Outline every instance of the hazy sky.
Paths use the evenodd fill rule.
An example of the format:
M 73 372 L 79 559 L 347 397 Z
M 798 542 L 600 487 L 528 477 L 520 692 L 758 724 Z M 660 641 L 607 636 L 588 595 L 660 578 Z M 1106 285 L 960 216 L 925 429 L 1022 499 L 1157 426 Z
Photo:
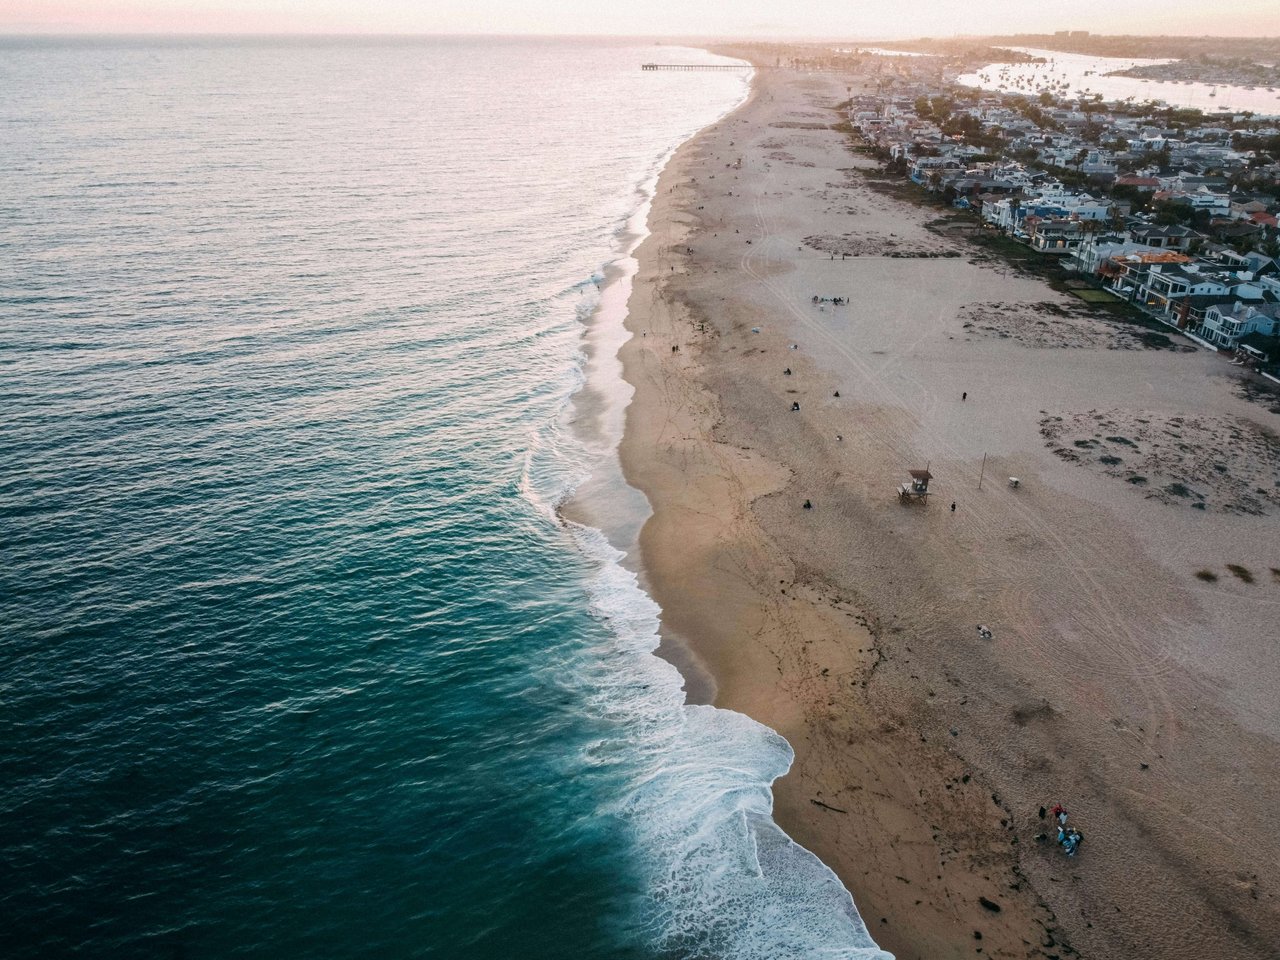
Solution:
M 0 32 L 282 32 L 639 34 L 644 35 L 779 35 L 826 37 L 906 37 L 1082 29 L 1105 33 L 1280 35 L 1280 0 L 1233 0 L 1228 11 L 1220 0 L 901 0 L 0 0 Z

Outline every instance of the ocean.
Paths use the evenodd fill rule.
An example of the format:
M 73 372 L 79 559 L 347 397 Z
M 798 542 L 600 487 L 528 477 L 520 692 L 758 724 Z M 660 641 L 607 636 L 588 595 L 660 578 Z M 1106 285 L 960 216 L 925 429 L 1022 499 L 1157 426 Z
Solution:
M 641 73 L 644 60 L 715 62 L 707 52 L 626 41 L 471 39 L 8 39 L 0 57 L 0 727 L 0 954 L 7 958 L 93 957 L 846 958 L 881 957 L 837 878 L 772 824 L 770 786 L 793 756 L 780 736 L 736 713 L 685 703 L 677 670 L 656 656 L 658 608 L 640 587 L 626 539 L 643 516 L 643 497 L 618 491 L 618 527 L 601 531 L 562 521 L 556 509 L 577 486 L 611 476 L 624 384 L 601 382 L 605 427 L 576 430 L 574 397 L 589 377 L 616 377 L 583 346 L 617 341 L 619 281 L 606 281 L 634 248 L 657 171 L 675 146 L 743 100 L 745 73 Z

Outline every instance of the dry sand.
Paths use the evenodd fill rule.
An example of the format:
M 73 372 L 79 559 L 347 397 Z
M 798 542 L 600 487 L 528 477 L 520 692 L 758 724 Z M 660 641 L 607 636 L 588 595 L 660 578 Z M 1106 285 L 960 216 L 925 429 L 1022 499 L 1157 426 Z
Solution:
M 621 350 L 626 379 L 636 388 L 621 452 L 627 479 L 647 494 L 655 512 L 640 534 L 643 566 L 670 641 L 685 643 L 714 679 L 714 701 L 777 728 L 797 750 L 793 770 L 775 785 L 777 820 L 843 878 L 876 940 L 903 960 L 961 957 L 1274 958 L 1280 955 L 1280 833 L 1269 820 L 1280 807 L 1280 630 L 1280 518 L 1274 412 L 1243 397 L 1237 371 L 1209 352 L 1139 349 L 1130 333 L 924 225 L 936 215 L 870 189 L 832 111 L 849 80 L 761 70 L 751 101 L 680 149 L 661 177 L 628 313 L 633 338 Z M 1048 829 L 1037 808 L 1062 802 L 1087 838 L 1075 860 L 1035 837 Z M 894 493 L 909 469 L 928 465 L 936 477 L 931 502 L 901 506 Z M 812 295 L 850 297 L 849 306 L 813 305 Z

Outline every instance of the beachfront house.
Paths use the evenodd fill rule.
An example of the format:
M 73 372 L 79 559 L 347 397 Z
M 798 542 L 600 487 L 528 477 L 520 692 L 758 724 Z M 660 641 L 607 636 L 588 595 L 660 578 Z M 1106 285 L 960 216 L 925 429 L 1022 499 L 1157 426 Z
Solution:
M 1220 295 L 1188 296 L 1178 300 L 1172 312 L 1173 323 L 1179 329 L 1193 332 L 1199 335 L 1200 329 L 1204 322 L 1207 310 L 1215 305 L 1231 302 L 1244 302 L 1234 295 L 1227 297 Z
M 1177 328 L 1197 332 L 1206 325 L 1216 331 L 1209 315 L 1215 306 L 1220 317 L 1234 310 L 1236 304 L 1263 306 L 1278 299 L 1265 282 L 1250 272 L 1225 268 L 1219 264 L 1204 260 L 1193 262 L 1184 255 L 1167 252 L 1130 253 L 1113 256 L 1103 263 L 1100 273 L 1111 291 L 1129 300 L 1149 314 Z M 1206 340 L 1218 345 L 1220 338 L 1205 336 Z
M 1029 244 L 1038 252 L 1059 255 L 1070 255 L 1084 243 L 1091 225 L 1085 221 L 1071 218 L 1043 218 L 1031 215 L 1025 218 L 1024 224 Z
M 1149 270 L 1144 283 L 1139 288 L 1139 303 L 1158 312 L 1165 312 L 1171 302 L 1189 296 L 1201 296 L 1226 293 L 1226 283 L 1219 277 L 1202 275 L 1195 264 L 1181 265 L 1155 265 Z
M 1178 266 L 1190 263 L 1192 259 L 1184 254 L 1166 250 L 1150 251 L 1150 245 L 1144 245 L 1146 249 L 1130 252 L 1125 252 L 1114 255 L 1103 262 L 1099 270 L 1107 289 L 1124 299 L 1132 301 L 1138 300 L 1140 290 L 1144 290 L 1152 269 L 1164 265 Z
M 1149 253 L 1160 253 L 1156 249 L 1129 241 L 1123 237 L 1107 234 L 1100 234 L 1093 237 L 1088 237 L 1072 254 L 1071 259 L 1064 263 L 1065 267 L 1086 276 L 1101 276 L 1103 265 L 1110 259 L 1128 254 Z
M 990 203 L 984 203 L 982 209 L 982 217 L 984 222 L 1006 233 L 1013 234 L 1020 228 L 1022 219 L 1025 215 L 1021 198 L 1007 196 Z
M 939 177 L 945 171 L 955 171 L 963 174 L 964 164 L 949 156 L 922 156 L 913 161 L 909 175 L 913 181 L 919 184 L 926 184 L 933 178 Z
M 1187 298 L 1213 296 L 1261 298 L 1261 288 L 1245 286 L 1232 272 L 1207 270 L 1201 264 L 1152 264 L 1136 287 L 1133 301 L 1167 322 L 1179 325 L 1178 305 Z
M 1234 350 L 1244 336 L 1255 333 L 1268 337 L 1280 336 L 1280 303 L 1249 303 L 1237 302 L 1213 304 L 1205 312 L 1204 319 L 1197 332 L 1206 340 L 1220 348 Z

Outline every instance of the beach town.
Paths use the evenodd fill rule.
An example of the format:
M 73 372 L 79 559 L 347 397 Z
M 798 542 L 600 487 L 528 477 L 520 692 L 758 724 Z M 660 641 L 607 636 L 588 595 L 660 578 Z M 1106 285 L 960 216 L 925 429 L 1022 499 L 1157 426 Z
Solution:
M 1280 234 L 1275 213 L 1280 209 L 1280 127 L 1276 119 L 1231 114 L 1215 116 L 1155 103 L 1145 108 L 1108 107 L 1092 97 L 1064 101 L 1046 92 L 1035 96 L 985 96 L 927 83 L 904 83 L 902 93 L 867 95 L 849 101 L 849 121 L 875 156 L 955 209 L 972 212 L 983 224 L 1041 253 L 1062 258 L 1062 267 L 1175 329 L 1203 347 L 1235 355 L 1237 362 L 1268 368 L 1280 361 L 1276 338 L 1280 330 Z
M 639 538 L 645 582 L 662 607 L 664 652 L 684 670 L 691 700 L 739 710 L 781 732 L 796 750 L 793 769 L 773 786 L 777 822 L 838 874 L 878 944 L 902 960 L 966 957 L 1272 957 L 1280 936 L 1279 848 L 1269 824 L 1280 762 L 1275 610 L 1280 598 L 1280 396 L 1277 392 L 1276 120 L 960 86 L 953 79 L 979 62 L 761 44 L 714 48 L 757 65 L 749 101 L 685 145 L 662 172 L 629 308 L 623 372 L 635 391 L 620 452 L 628 481 L 646 493 L 654 512 Z

